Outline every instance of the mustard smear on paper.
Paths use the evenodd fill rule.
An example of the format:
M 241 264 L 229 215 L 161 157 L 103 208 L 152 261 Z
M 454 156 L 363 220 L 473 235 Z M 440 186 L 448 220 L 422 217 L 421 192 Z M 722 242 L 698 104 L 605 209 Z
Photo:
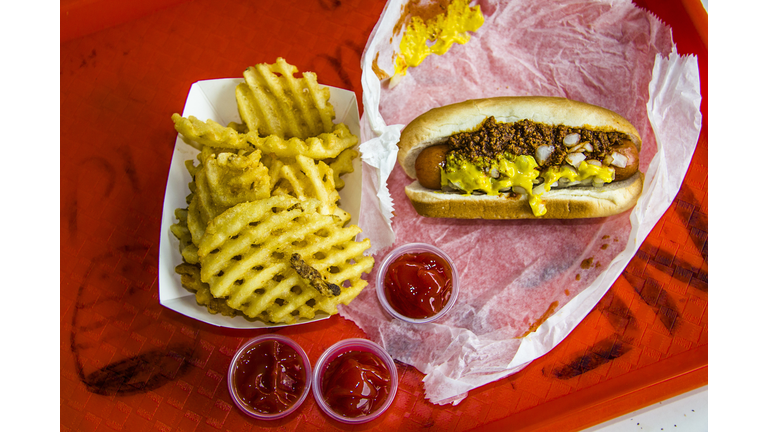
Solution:
M 425 21 L 417 16 L 412 17 L 411 22 L 407 27 L 400 44 L 400 52 L 395 61 L 395 77 L 405 76 L 407 68 L 419 66 L 427 56 L 433 54 L 443 55 L 454 43 L 465 44 L 470 40 L 469 31 L 475 32 L 483 25 L 484 21 L 480 6 L 470 7 L 467 0 L 455 0 L 448 5 L 446 12 Z

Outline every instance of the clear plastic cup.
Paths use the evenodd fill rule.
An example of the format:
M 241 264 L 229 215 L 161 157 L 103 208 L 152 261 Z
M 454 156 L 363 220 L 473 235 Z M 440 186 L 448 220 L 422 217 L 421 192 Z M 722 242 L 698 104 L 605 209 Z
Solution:
M 312 382 L 312 388 L 315 401 L 324 413 L 336 421 L 347 424 L 358 424 L 371 421 L 379 417 L 388 409 L 395 397 L 398 386 L 398 374 L 396 366 L 390 355 L 379 345 L 369 340 L 354 338 L 340 341 L 328 348 L 317 361 L 315 365 Z M 354 351 L 372 353 L 382 359 L 388 370 L 390 377 L 390 388 L 389 393 L 383 404 L 370 414 L 357 417 L 346 417 L 335 411 L 324 398 L 322 385 L 323 377 L 332 361 L 343 354 Z
M 458 298 L 460 282 L 457 270 L 451 258 L 446 253 L 436 246 L 424 243 L 410 243 L 398 247 L 391 251 L 384 259 L 379 266 L 376 277 L 376 290 L 378 298 L 387 313 L 394 317 L 406 322 L 417 324 L 428 323 L 439 319 L 445 315 L 453 306 Z M 452 290 L 450 298 L 446 305 L 434 315 L 424 318 L 412 318 L 404 315 L 396 311 L 389 302 L 385 290 L 384 279 L 391 263 L 400 256 L 409 253 L 418 253 L 421 252 L 431 252 L 445 260 L 448 264 L 450 268 L 452 280 Z
M 267 334 L 252 339 L 242 346 L 233 357 L 229 369 L 227 378 L 230 395 L 236 406 L 246 414 L 254 418 L 261 420 L 273 420 L 283 418 L 289 415 L 300 407 L 309 393 L 312 383 L 312 368 L 308 357 L 300 345 L 288 337 L 277 334 Z M 305 385 L 301 395 L 293 405 L 282 411 L 268 414 L 260 412 L 245 404 L 238 395 L 238 390 L 235 381 L 235 374 L 240 358 L 252 347 L 256 345 L 268 341 L 276 341 L 288 346 L 297 352 L 302 362 L 305 381 Z

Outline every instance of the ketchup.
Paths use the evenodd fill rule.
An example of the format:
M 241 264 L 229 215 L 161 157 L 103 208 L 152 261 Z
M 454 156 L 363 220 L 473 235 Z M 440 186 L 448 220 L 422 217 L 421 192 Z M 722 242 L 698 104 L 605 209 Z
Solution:
M 389 371 L 383 360 L 371 352 L 357 351 L 349 351 L 332 360 L 329 364 L 323 376 L 322 383 L 322 394 L 328 405 L 338 414 L 345 417 L 358 417 L 375 412 L 386 400 L 389 394 L 391 385 L 391 379 Z
M 305 372 L 301 356 L 291 347 L 278 341 L 268 340 L 256 344 L 243 353 L 236 365 L 234 380 L 238 398 L 246 405 L 256 411 L 265 414 L 274 414 L 284 411 L 289 408 L 302 396 L 306 383 Z
M 405 253 L 390 263 L 384 278 L 384 285 L 386 296 L 393 309 L 402 315 L 416 319 L 427 318 L 433 316 L 443 309 L 449 301 L 452 290 L 452 277 L 450 265 L 442 258 L 432 252 Z

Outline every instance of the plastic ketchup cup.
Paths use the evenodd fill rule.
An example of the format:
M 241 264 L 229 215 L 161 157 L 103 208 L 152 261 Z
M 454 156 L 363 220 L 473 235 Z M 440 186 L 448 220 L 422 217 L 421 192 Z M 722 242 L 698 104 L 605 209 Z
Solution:
M 277 334 L 268 334 L 251 339 L 239 349 L 231 361 L 228 373 L 228 384 L 230 395 L 238 408 L 251 417 L 262 420 L 271 420 L 286 417 L 300 407 L 310 391 L 312 380 L 312 370 L 310 362 L 306 354 L 300 346 L 290 338 Z
M 398 385 L 398 377 L 395 363 L 386 351 L 379 345 L 366 339 L 347 339 L 330 346 L 316 362 L 312 382 L 313 395 L 318 405 L 325 414 L 337 421 L 348 424 L 357 424 L 374 420 L 386 411 L 394 399 Z
M 378 299 L 386 311 L 392 316 L 410 323 L 426 323 L 434 321 L 445 315 L 455 305 L 459 292 L 459 278 L 454 263 L 446 253 L 435 246 L 423 243 L 412 243 L 397 247 L 388 254 L 379 266 L 376 278 L 376 288 Z

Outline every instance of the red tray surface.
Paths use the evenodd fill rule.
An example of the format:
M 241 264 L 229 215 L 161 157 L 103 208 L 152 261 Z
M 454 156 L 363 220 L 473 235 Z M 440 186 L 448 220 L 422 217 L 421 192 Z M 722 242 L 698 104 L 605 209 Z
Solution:
M 141 430 L 176 431 L 246 431 L 279 426 L 280 430 L 362 429 L 367 430 L 577 430 L 707 384 L 708 310 L 707 17 L 698 1 L 636 0 L 672 26 L 679 53 L 698 55 L 703 95 L 703 131 L 680 193 L 614 286 L 579 326 L 558 347 L 517 374 L 475 390 L 458 406 L 437 407 L 425 401 L 419 371 L 399 363 L 400 389 L 389 413 L 371 423 L 351 428 L 327 419 L 310 396 L 298 413 L 273 424 L 251 420 L 234 407 L 227 390 L 225 374 L 232 355 L 243 342 L 268 330 L 227 330 L 196 322 L 158 305 L 157 268 L 161 207 L 175 136 L 170 114 L 182 110 L 190 84 L 199 80 L 240 76 L 245 67 L 282 56 L 302 70 L 316 71 L 322 83 L 354 90 L 361 101 L 360 56 L 386 1 L 301 0 L 137 2 L 131 9 L 118 9 L 105 1 L 62 1 L 61 90 L 61 312 L 60 323 L 61 429 L 84 431 Z M 336 316 L 328 320 L 278 331 L 300 342 L 313 363 L 330 344 L 347 337 L 366 337 L 353 323 Z

